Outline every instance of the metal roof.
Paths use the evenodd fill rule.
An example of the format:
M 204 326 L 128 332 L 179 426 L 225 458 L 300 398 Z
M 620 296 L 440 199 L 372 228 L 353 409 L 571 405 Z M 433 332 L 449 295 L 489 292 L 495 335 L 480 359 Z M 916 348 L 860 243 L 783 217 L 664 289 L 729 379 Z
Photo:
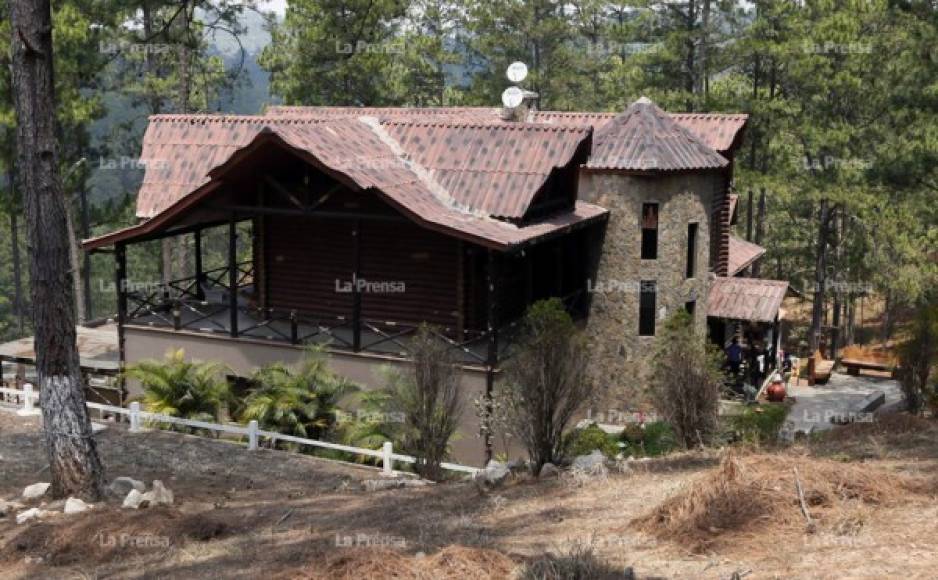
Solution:
M 721 169 L 728 165 L 728 160 L 712 149 L 689 130 L 681 126 L 644 96 L 596 132 L 593 149 L 587 167 L 591 169 L 602 169 L 647 172 Z
M 325 121 L 274 120 L 260 117 L 158 116 L 152 120 L 145 149 L 161 162 L 149 164 L 141 194 L 150 205 L 140 206 L 154 216 L 146 222 L 84 242 L 86 248 L 95 248 L 169 228 L 185 211 L 221 186 L 225 172 L 257 148 L 274 141 L 359 188 L 374 190 L 399 211 L 427 227 L 460 236 L 471 241 L 501 248 L 522 244 L 605 216 L 609 212 L 598 206 L 578 201 L 570 211 L 522 227 L 493 218 L 480 206 L 475 208 L 460 197 L 464 191 L 440 182 L 433 173 L 408 155 L 407 148 L 393 137 L 397 132 L 414 151 L 427 151 L 415 143 L 427 138 L 427 129 L 443 126 L 432 123 L 417 131 L 399 124 L 384 125 L 373 117 L 341 118 Z M 505 147 L 537 147 L 549 132 L 556 143 L 570 141 L 546 151 L 527 153 L 531 165 L 541 171 L 515 183 L 514 197 L 531 201 L 553 167 L 571 163 L 578 146 L 589 138 L 590 130 L 530 128 L 523 124 L 495 127 L 455 124 L 438 136 L 445 141 L 448 134 L 461 152 L 472 145 L 471 140 L 495 129 L 506 141 Z M 496 148 L 477 152 L 476 169 L 501 169 L 501 173 L 510 174 L 513 167 Z M 480 189 L 502 187 L 502 181 L 478 182 Z M 481 200 L 498 200 L 490 192 Z
M 776 318 L 788 288 L 789 284 L 785 281 L 729 277 L 717 277 L 711 284 L 708 299 L 707 316 L 735 320 L 742 320 L 760 322 L 773 322 Z
M 369 115 L 385 118 L 430 120 L 435 119 L 468 120 L 511 123 L 503 118 L 503 109 L 488 107 L 440 107 L 418 108 L 365 107 L 270 106 L 265 112 L 266 116 L 285 117 L 299 119 L 326 119 L 347 116 Z M 681 126 L 689 130 L 717 152 L 727 153 L 737 145 L 741 132 L 748 120 L 748 115 L 723 113 L 666 113 Z M 525 122 L 559 126 L 591 127 L 597 132 L 618 115 L 614 112 L 588 112 L 530 111 Z
M 728 276 L 734 276 L 756 261 L 766 253 L 766 249 L 758 245 L 745 240 L 736 236 L 731 235 L 729 241 Z

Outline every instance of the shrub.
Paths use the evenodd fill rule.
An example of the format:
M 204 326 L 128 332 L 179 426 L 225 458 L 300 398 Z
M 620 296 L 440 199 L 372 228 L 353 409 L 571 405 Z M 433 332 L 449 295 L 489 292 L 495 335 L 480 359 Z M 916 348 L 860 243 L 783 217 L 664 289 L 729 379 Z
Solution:
M 735 430 L 743 441 L 751 443 L 760 443 L 776 441 L 779 432 L 785 422 L 790 409 L 787 405 L 770 403 L 756 406 L 746 406 L 741 413 L 727 418 L 728 425 Z
M 386 412 L 397 414 L 404 420 L 396 431 L 405 450 L 418 458 L 414 470 L 423 477 L 432 480 L 443 479 L 441 464 L 449 454 L 451 440 L 455 434 L 462 412 L 462 405 L 459 395 L 460 372 L 451 347 L 436 335 L 430 327 L 424 324 L 419 329 L 411 343 L 413 361 L 407 372 L 390 372 L 384 392 L 384 408 Z
M 593 387 L 586 377 L 586 367 L 588 356 L 585 340 L 558 298 L 533 303 L 524 317 L 521 334 L 513 350 L 513 355 L 503 367 L 504 376 L 495 395 L 497 405 L 509 430 L 518 437 L 528 452 L 533 473 L 537 474 L 546 462 L 558 463 L 563 451 L 563 433 L 573 416 L 593 395 Z
M 228 384 L 223 375 L 223 366 L 217 363 L 187 361 L 183 349 L 169 351 L 164 360 L 144 360 L 128 366 L 124 375 L 140 382 L 144 392 L 143 399 L 148 411 L 179 418 L 211 422 L 218 422 L 221 407 L 229 398 Z
M 253 374 L 250 388 L 239 417 L 242 422 L 256 420 L 263 429 L 300 437 L 320 440 L 329 437 L 334 430 L 340 401 L 357 389 L 352 383 L 334 373 L 328 368 L 327 359 L 321 346 L 307 349 L 301 362 L 295 367 L 274 363 L 261 368 Z
M 565 457 L 572 458 L 582 455 L 587 455 L 596 450 L 601 451 L 606 457 L 613 458 L 618 454 L 619 448 L 615 437 L 609 435 L 594 423 L 586 427 L 569 432 L 565 437 L 564 452 Z
M 679 444 L 684 447 L 707 444 L 716 432 L 719 400 L 722 387 L 719 354 L 707 344 L 706 338 L 696 332 L 692 318 L 681 309 L 669 319 L 657 341 L 657 345 L 652 364 L 651 393 L 655 408 L 662 414 L 673 430 Z
M 938 303 L 924 303 L 918 307 L 915 319 L 912 324 L 911 335 L 899 348 L 899 380 L 908 409 L 914 414 L 920 414 L 926 402 L 931 400 L 935 391 L 933 370 L 938 358 Z
M 673 431 L 667 423 L 658 421 L 643 425 L 631 425 L 622 432 L 620 439 L 628 446 L 622 450 L 624 454 L 653 457 L 666 454 L 679 447 Z

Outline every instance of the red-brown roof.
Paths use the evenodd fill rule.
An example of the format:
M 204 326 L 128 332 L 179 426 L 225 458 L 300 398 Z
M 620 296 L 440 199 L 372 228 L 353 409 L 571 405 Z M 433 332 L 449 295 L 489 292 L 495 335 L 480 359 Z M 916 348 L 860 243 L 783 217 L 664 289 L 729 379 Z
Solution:
M 750 278 L 718 277 L 712 283 L 709 291 L 707 315 L 716 318 L 762 322 L 773 322 L 776 318 L 789 285 L 786 281 L 767 280 Z
M 730 236 L 729 243 L 728 276 L 734 276 L 755 262 L 766 253 L 766 249 L 756 244 L 747 241 L 736 236 Z
M 651 172 L 719 169 L 728 166 L 728 160 L 712 149 L 694 134 L 680 125 L 648 99 L 643 97 L 596 132 L 592 152 L 587 167 L 593 169 Z
M 355 187 L 375 191 L 394 207 L 426 227 L 456 235 L 468 240 L 499 248 L 522 244 L 604 216 L 609 212 L 595 205 L 578 202 L 572 211 L 521 227 L 495 219 L 478 208 L 470 207 L 439 182 L 430 171 L 411 158 L 392 134 L 401 128 L 392 126 L 389 130 L 374 118 L 342 118 L 320 122 L 275 120 L 253 117 L 161 116 L 153 119 L 148 151 L 161 155 L 166 161 L 148 165 L 145 180 L 148 192 L 163 192 L 148 209 L 157 212 L 151 219 L 137 226 L 87 241 L 85 247 L 91 249 L 169 228 L 183 212 L 219 187 L 226 171 L 244 155 L 270 141 L 291 149 L 316 165 L 327 169 Z M 527 133 L 536 135 L 531 143 L 541 143 L 540 134 L 551 132 L 556 143 L 571 141 L 571 145 L 533 156 L 532 166 L 542 169 L 539 180 L 531 179 L 515 184 L 537 190 L 549 172 L 548 167 L 570 163 L 579 144 L 589 138 L 589 130 L 532 128 L 518 126 L 496 128 L 514 143 L 528 144 Z M 473 134 L 468 126 L 454 125 L 456 140 L 463 139 Z M 495 167 L 507 172 L 510 168 L 496 159 L 489 165 L 482 163 L 478 168 Z M 519 190 L 519 197 L 531 199 L 536 191 Z M 172 200 L 165 192 L 174 192 Z
M 440 107 L 418 108 L 271 106 L 264 113 L 269 116 L 284 117 L 300 119 L 321 119 L 365 115 L 391 119 L 439 119 L 498 122 L 505 122 L 502 109 L 489 107 Z M 726 153 L 738 145 L 739 137 L 748 120 L 747 114 L 708 113 L 668 113 L 671 118 L 694 134 L 717 152 Z M 531 111 L 525 122 L 559 126 L 591 127 L 597 132 L 618 114 L 613 112 L 585 112 Z

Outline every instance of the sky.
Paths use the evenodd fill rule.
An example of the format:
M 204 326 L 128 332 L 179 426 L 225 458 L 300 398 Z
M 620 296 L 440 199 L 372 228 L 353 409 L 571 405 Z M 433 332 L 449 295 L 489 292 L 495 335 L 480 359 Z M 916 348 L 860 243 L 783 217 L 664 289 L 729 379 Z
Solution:
M 259 4 L 259 8 L 263 10 L 271 10 L 275 12 L 280 16 L 283 16 L 285 12 L 287 0 L 262 0 Z

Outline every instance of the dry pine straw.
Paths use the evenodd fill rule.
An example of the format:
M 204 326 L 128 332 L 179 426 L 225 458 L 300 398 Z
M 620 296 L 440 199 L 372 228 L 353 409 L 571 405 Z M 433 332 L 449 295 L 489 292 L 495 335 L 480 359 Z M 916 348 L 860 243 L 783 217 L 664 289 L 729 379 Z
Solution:
M 866 514 L 871 507 L 892 505 L 915 493 L 914 482 L 902 476 L 864 464 L 851 464 L 803 456 L 756 454 L 740 456 L 732 451 L 726 453 L 719 467 L 695 479 L 687 486 L 646 515 L 633 521 L 633 525 L 657 538 L 686 546 L 699 553 L 730 546 L 766 550 L 766 538 L 778 539 L 783 535 L 795 536 L 808 533 L 857 534 L 862 527 Z M 801 507 L 796 485 L 795 467 L 803 490 L 806 507 L 814 524 L 809 526 Z
M 516 565 L 509 557 L 497 551 L 459 546 L 450 546 L 432 555 L 412 555 L 389 549 L 355 548 L 339 551 L 332 550 L 303 574 L 291 574 L 283 578 L 314 580 L 404 579 L 413 580 L 499 580 L 510 577 Z

